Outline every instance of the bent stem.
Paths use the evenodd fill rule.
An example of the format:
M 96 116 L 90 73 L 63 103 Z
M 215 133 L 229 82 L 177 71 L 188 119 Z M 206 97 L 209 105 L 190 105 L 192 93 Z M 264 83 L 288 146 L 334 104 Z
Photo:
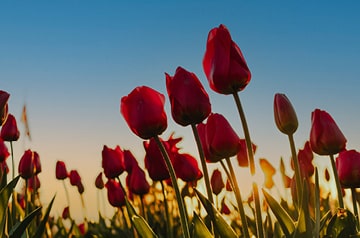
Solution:
M 246 217 L 245 212 L 242 201 L 240 190 L 233 167 L 229 158 L 226 158 L 227 165 L 229 169 L 230 173 L 230 175 L 229 175 L 227 170 L 225 170 L 228 175 L 228 179 L 229 178 L 234 191 L 238 206 L 238 210 L 240 215 L 243 228 L 244 237 L 248 238 L 250 237 L 248 229 L 248 225 Z M 225 164 L 224 166 L 222 162 L 223 167 L 225 167 Z
M 295 145 L 294 141 L 293 134 L 289 134 L 288 137 L 290 145 L 292 155 L 292 159 L 295 169 L 295 175 L 296 185 L 297 189 L 296 190 L 298 199 L 302 197 L 302 181 L 300 173 L 300 169 L 299 162 L 297 156 Z M 300 207 L 300 204 L 299 205 Z
M 169 172 L 173 187 L 175 191 L 177 201 L 179 209 L 180 215 L 181 225 L 183 230 L 183 234 L 185 238 L 190 238 L 190 234 L 187 215 L 185 208 L 184 202 L 179 189 L 177 182 L 177 180 L 174 169 L 172 165 L 168 154 L 158 136 L 154 136 L 154 138 L 162 154 Z
M 344 204 L 343 199 L 341 187 L 337 171 L 335 163 L 334 156 L 333 154 L 328 155 L 330 156 L 331 163 L 333 172 L 336 185 L 338 196 L 339 207 L 342 208 L 344 208 Z
M 254 155 L 249 131 L 245 115 L 241 103 L 240 98 L 237 92 L 234 92 L 233 95 L 239 114 L 242 125 L 246 143 L 248 159 L 249 162 L 250 172 L 253 177 L 255 174 L 255 170 Z M 259 238 L 264 238 L 264 234 L 262 220 L 260 204 L 258 189 L 258 188 L 255 182 L 253 184 L 253 195 L 255 203 L 255 213 L 256 221 L 257 233 Z

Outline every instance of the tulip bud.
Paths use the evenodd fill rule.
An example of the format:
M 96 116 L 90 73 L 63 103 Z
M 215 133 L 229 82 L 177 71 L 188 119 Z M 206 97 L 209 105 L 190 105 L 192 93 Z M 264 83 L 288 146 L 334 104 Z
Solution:
M 25 179 L 27 179 L 31 178 L 34 174 L 34 168 L 33 157 L 34 159 L 33 152 L 30 150 L 26 150 L 21 158 L 19 163 L 18 172 L 21 177 Z
M 197 160 L 192 156 L 189 154 L 187 154 L 173 153 L 173 161 L 172 161 L 175 172 L 178 178 L 182 179 L 185 182 L 190 182 L 198 179 L 198 178 L 202 176 L 202 172 L 200 170 L 198 166 Z
M 145 86 L 141 86 L 136 88 L 127 96 L 122 97 L 121 102 L 121 113 L 132 131 L 141 138 L 146 140 L 150 138 L 161 134 L 167 127 L 167 118 L 164 110 L 165 96 L 151 88 Z
M 6 121 L 5 122 L 1 129 L 0 136 L 4 141 L 16 141 L 19 139 L 20 133 L 18 129 L 15 117 L 11 114 L 9 114 Z
M 212 190 L 215 195 L 218 195 L 222 190 L 225 186 L 225 185 L 222 178 L 221 172 L 217 169 L 215 169 L 212 174 L 211 178 L 210 179 L 210 185 L 211 183 Z
M 347 140 L 337 125 L 332 117 L 325 111 L 319 110 L 321 109 L 316 109 L 311 113 L 312 121 L 310 136 L 310 142 L 312 150 L 316 153 L 320 155 L 329 155 L 336 154 L 345 149 Z
M 77 170 L 71 170 L 69 174 L 70 182 L 71 185 L 76 186 L 81 183 L 81 178 Z
M 105 185 L 106 189 L 107 187 L 107 192 L 108 200 L 111 205 L 115 207 L 121 207 L 125 205 L 125 196 L 123 191 L 119 183 L 116 181 L 112 179 L 110 179 Z
M 127 185 L 131 193 L 139 195 L 143 195 L 148 193 L 150 189 L 150 186 L 146 179 L 145 173 L 140 167 L 136 166 L 137 167 L 134 167 L 132 171 L 128 174 L 127 179 L 128 183 Z
M 68 175 L 65 163 L 62 161 L 57 161 L 56 166 L 56 178 L 60 180 L 63 180 L 67 178 L 68 176 Z
M 347 188 L 356 188 L 360 187 L 360 153 L 355 150 L 345 150 L 341 152 L 340 152 L 336 160 L 336 165 L 340 183 L 341 183 L 342 187 Z
M 274 114 L 275 122 L 279 130 L 283 133 L 289 135 L 293 134 L 297 129 L 298 127 L 298 121 L 296 113 L 291 103 L 285 94 L 276 93 L 274 99 Z
M 104 183 L 102 177 L 102 173 L 101 171 L 97 177 L 96 176 L 95 184 L 96 188 L 101 189 L 105 188 L 104 187 Z
M 145 165 L 150 177 L 153 181 L 159 181 L 168 179 L 170 176 L 166 165 L 161 152 L 154 139 L 153 138 L 148 141 L 144 141 L 144 143 L 143 144 L 146 152 L 144 161 Z M 172 156 L 168 143 L 167 143 L 163 141 L 162 142 L 169 156 Z
M 69 206 L 68 206 L 66 207 L 65 207 L 62 213 L 62 218 L 65 219 L 70 218 Z
M 104 145 L 102 152 L 102 168 L 103 166 L 105 176 L 110 179 L 115 178 L 124 172 L 125 169 L 124 158 L 123 152 L 119 146 L 118 147 L 117 145 L 115 149 L 111 149 Z

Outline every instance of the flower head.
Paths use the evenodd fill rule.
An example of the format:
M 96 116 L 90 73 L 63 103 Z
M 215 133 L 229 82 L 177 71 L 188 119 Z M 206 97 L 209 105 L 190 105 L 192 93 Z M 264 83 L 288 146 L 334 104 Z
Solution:
M 217 195 L 222 191 L 225 186 L 224 181 L 223 183 L 222 175 L 220 171 L 221 170 L 215 169 L 212 174 L 210 180 L 211 187 L 214 194 Z
M 200 81 L 195 74 L 187 71 L 183 67 L 178 67 L 174 76 L 170 76 L 169 74 L 166 74 L 166 85 L 171 105 L 172 116 L 175 122 L 183 126 L 186 126 L 192 124 L 197 124 L 203 121 L 210 114 L 211 110 L 211 106 L 208 94 L 206 92 Z
M 96 188 L 101 189 L 105 188 L 104 187 L 104 184 L 102 176 L 102 172 L 100 172 L 96 178 L 95 180 L 95 184 Z
M 360 154 L 358 151 L 354 150 L 345 150 L 341 152 L 340 152 L 336 160 L 336 165 L 340 183 L 345 188 L 359 188 L 360 186 Z
M 1 129 L 0 136 L 4 141 L 16 141 L 19 139 L 20 133 L 18 129 L 15 117 L 11 114 L 9 114 L 6 121 L 5 122 Z
M 296 113 L 290 101 L 286 96 L 285 94 L 276 93 L 274 99 L 274 114 L 275 122 L 279 130 L 283 133 L 288 135 L 292 134 L 297 130 L 298 126 L 298 122 Z
M 105 185 L 105 186 L 107 189 L 107 194 L 108 200 L 111 205 L 115 207 L 121 207 L 125 205 L 125 196 L 120 184 L 116 181 L 112 179 L 109 179 Z
M 161 152 L 154 139 L 153 138 L 148 141 L 144 141 L 143 144 L 146 152 L 144 161 L 145 163 L 145 167 L 147 170 L 151 179 L 155 181 L 159 181 L 168 179 L 171 177 L 170 176 Z M 169 147 L 169 145 L 165 142 L 167 141 L 162 141 L 166 150 L 170 157 L 172 154 Z
M 231 94 L 243 90 L 248 84 L 251 78 L 251 74 L 244 57 L 240 49 L 232 39 L 229 31 L 222 23 L 220 26 L 211 30 L 208 35 L 205 54 L 203 60 L 203 68 L 211 88 L 215 91 L 222 94 Z
M 131 193 L 139 195 L 143 195 L 148 193 L 150 189 L 150 186 L 146 179 L 146 177 L 145 173 L 139 166 L 135 166 L 129 174 L 128 173 L 127 180 L 127 185 Z
M 194 157 L 189 154 L 178 153 L 174 153 L 173 156 L 173 161 L 172 161 L 175 172 L 177 176 L 177 177 L 186 182 L 191 182 L 199 179 L 202 177 L 202 173 L 199 168 L 198 165 L 197 161 Z
M 10 96 L 10 94 L 4 91 L 0 90 L 0 125 L 1 127 L 6 120 L 8 115 L 8 105 L 7 103 Z
M 65 163 L 62 161 L 57 161 L 56 166 L 56 178 L 60 180 L 63 180 L 67 178 L 68 176 L 68 175 Z
M 32 151 L 30 150 L 26 150 L 20 160 L 18 168 L 18 172 L 21 177 L 25 179 L 27 179 L 31 178 L 34 174 L 34 164 L 33 159 L 34 161 L 34 155 Z
M 164 105 L 165 99 L 164 95 L 158 92 L 153 89 L 146 86 L 141 86 L 136 88 L 127 96 L 122 97 L 120 110 L 128 125 L 133 132 L 137 135 L 143 139 L 150 139 L 150 138 L 161 134 L 167 127 L 167 119 L 166 114 L 164 110 Z
M 116 146 L 115 149 L 108 148 L 105 144 L 102 151 L 102 168 L 103 166 L 105 176 L 110 179 L 118 176 L 123 173 L 125 169 L 124 156 L 123 152 L 119 146 Z

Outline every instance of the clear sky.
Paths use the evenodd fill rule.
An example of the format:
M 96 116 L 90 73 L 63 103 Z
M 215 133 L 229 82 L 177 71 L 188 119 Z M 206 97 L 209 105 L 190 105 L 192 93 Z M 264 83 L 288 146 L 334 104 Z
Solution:
M 255 158 L 265 157 L 278 168 L 281 155 L 289 165 L 290 151 L 286 137 L 277 130 L 273 118 L 273 95 L 278 92 L 285 93 L 292 102 L 297 112 L 300 125 L 295 137 L 297 147 L 302 148 L 309 135 L 311 113 L 316 107 L 328 111 L 336 121 L 348 140 L 348 149 L 360 149 L 360 109 L 359 105 L 360 45 L 360 3 L 356 1 L 337 2 L 328 1 L 150 1 L 137 2 L 129 1 L 0 1 L 0 88 L 10 93 L 10 112 L 16 116 L 23 137 L 14 146 L 17 164 L 25 148 L 30 148 L 40 153 L 44 172 L 40 174 L 42 201 L 46 204 L 57 191 L 57 196 L 53 213 L 57 216 L 66 204 L 61 182 L 55 180 L 55 164 L 57 160 L 64 160 L 69 170 L 77 168 L 85 183 L 85 195 L 89 216 L 97 218 L 94 179 L 101 170 L 101 152 L 104 145 L 129 149 L 135 154 L 139 161 L 143 161 L 144 152 L 141 139 L 131 133 L 119 111 L 120 98 L 137 86 L 146 85 L 166 94 L 165 72 L 173 75 L 177 66 L 181 66 L 197 75 L 210 95 L 213 112 L 222 113 L 230 122 L 241 138 L 243 133 L 232 97 L 218 94 L 211 91 L 202 69 L 202 60 L 209 30 L 224 23 L 230 31 L 233 39 L 241 48 L 252 74 L 252 81 L 240 95 L 247 118 L 252 139 L 258 146 Z M 166 139 L 172 131 L 185 138 L 182 145 L 185 151 L 198 156 L 190 128 L 184 128 L 175 124 L 172 120 L 167 99 L 166 104 L 169 126 L 164 135 Z M 24 102 L 27 106 L 32 141 L 24 140 L 24 128 L 19 119 Z M 67 183 L 73 198 L 72 204 L 80 203 L 75 190 Z M 238 183 L 246 187 L 245 178 Z

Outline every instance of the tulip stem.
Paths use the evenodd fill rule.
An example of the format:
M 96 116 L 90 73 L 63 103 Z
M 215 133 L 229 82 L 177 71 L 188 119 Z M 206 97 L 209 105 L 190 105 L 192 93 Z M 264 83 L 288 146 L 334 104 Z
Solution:
M 203 146 L 201 143 L 200 137 L 195 124 L 191 124 L 192 129 L 197 145 L 199 153 L 201 163 L 206 187 L 208 198 L 211 203 L 213 203 L 213 196 L 210 182 L 208 170 L 206 165 L 206 161 L 204 153 Z
M 227 165 L 229 169 L 230 173 L 230 177 L 228 174 L 229 179 L 230 179 L 237 202 L 238 206 L 238 210 L 240 215 L 242 224 L 244 237 L 248 238 L 250 237 L 248 229 L 248 225 L 243 204 L 241 195 L 240 190 L 232 164 L 229 158 L 226 158 Z
M 335 163 L 334 156 L 333 154 L 330 154 L 330 158 L 333 171 L 338 195 L 338 199 L 339 205 L 340 208 L 344 208 L 344 204 L 343 199 L 341 187 L 337 171 Z
M 11 156 L 12 158 L 12 180 L 14 180 L 15 174 L 15 166 L 14 161 L 13 146 L 12 141 L 10 141 Z
M 170 217 L 169 208 L 167 202 L 167 197 L 165 192 L 165 188 L 164 181 L 160 181 L 163 195 L 164 200 L 164 204 L 166 219 L 167 220 L 166 224 L 167 233 L 167 237 L 172 238 L 173 238 L 173 233 L 171 227 L 172 227 L 172 223 L 170 219 L 171 219 Z
M 186 238 L 190 238 L 190 234 L 187 215 L 185 208 L 184 202 L 179 189 L 177 182 L 177 180 L 174 169 L 172 165 L 168 154 L 166 150 L 159 137 L 158 136 L 154 136 L 154 138 L 162 154 L 166 164 L 168 171 L 169 172 L 172 184 L 175 191 L 177 201 L 179 209 L 180 215 L 181 224 L 183 231 L 183 236 Z
M 70 206 L 70 202 L 69 195 L 65 182 L 65 180 L 61 180 L 63 181 L 63 184 L 64 188 L 67 201 L 67 204 L 69 208 L 69 216 L 71 219 Z
M 352 201 L 353 205 L 353 211 L 357 221 L 357 226 L 359 229 L 359 214 L 357 206 L 357 200 L 356 195 L 357 197 L 356 188 L 351 188 Z
M 239 114 L 242 125 L 246 143 L 247 148 L 247 152 L 250 170 L 251 175 L 254 176 L 255 174 L 255 170 L 254 155 L 253 151 L 252 144 L 248 127 L 244 111 L 241 104 L 240 98 L 237 92 L 234 92 L 233 95 Z M 255 213 L 256 221 L 257 233 L 259 238 L 264 238 L 264 234 L 262 221 L 260 203 L 258 188 L 255 182 L 253 184 L 253 195 L 255 203 Z
M 292 159 L 295 169 L 295 175 L 296 187 L 297 197 L 298 199 L 302 198 L 302 190 L 303 192 L 302 186 L 302 182 L 300 169 L 299 162 L 297 156 L 295 144 L 293 136 L 293 134 L 288 134 L 288 137 L 290 145 L 292 155 Z M 300 202 L 300 200 L 297 201 Z M 301 204 L 298 205 L 301 206 Z

